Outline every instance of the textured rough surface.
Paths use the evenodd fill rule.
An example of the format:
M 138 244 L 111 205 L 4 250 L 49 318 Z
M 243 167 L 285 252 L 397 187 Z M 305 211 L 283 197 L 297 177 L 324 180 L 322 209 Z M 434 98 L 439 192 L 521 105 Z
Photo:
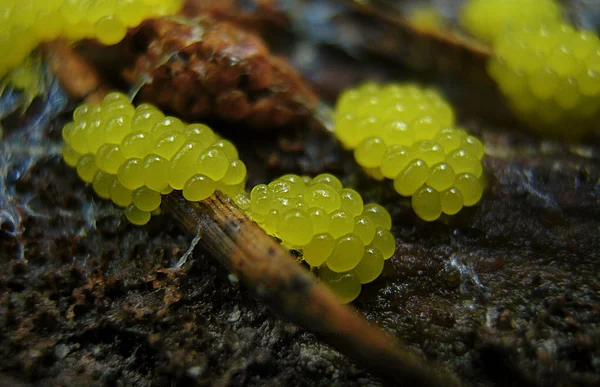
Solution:
M 204 14 L 200 19 L 193 23 L 183 23 L 165 20 L 155 20 L 144 23 L 137 34 L 130 40 L 143 50 L 136 55 L 134 67 L 126 72 L 126 77 L 130 83 L 141 86 L 139 97 L 175 113 L 186 120 L 217 118 L 227 121 L 243 121 L 256 128 L 265 129 L 282 126 L 307 119 L 317 102 L 316 96 L 306 86 L 297 73 L 283 58 L 272 55 L 262 39 L 242 28 Z
M 59 158 L 60 123 L 39 125 L 31 119 L 27 130 L 15 129 L 14 119 L 3 122 L 5 129 L 0 148 L 0 357 L 1 383 L 167 385 L 186 382 L 198 385 L 381 385 L 379 381 L 307 333 L 281 320 L 228 278 L 228 274 L 204 252 L 196 250 L 188 267 L 171 270 L 191 241 L 165 217 L 155 217 L 142 229 L 128 224 L 120 210 L 96 197 Z M 310 130 L 269 135 L 223 127 L 223 132 L 238 145 L 241 158 L 248 164 L 249 184 L 261 183 L 287 172 L 315 174 L 326 171 L 340 175 L 345 185 L 354 187 L 368 201 L 380 201 L 391 213 L 398 251 L 386 264 L 381 278 L 366 286 L 355 304 L 364 315 L 424 353 L 456 371 L 468 385 L 598 385 L 600 381 L 600 264 L 597 253 L 600 249 L 600 142 L 596 135 L 584 147 L 540 140 L 507 127 L 492 127 L 484 121 L 472 121 L 465 126 L 483 140 L 488 152 L 483 164 L 488 186 L 480 204 L 449 220 L 427 223 L 418 220 L 407 202 L 401 202 L 387 183 L 372 183 L 328 134 Z M 354 71 L 368 66 L 346 60 L 329 62 L 329 74 L 340 68 Z

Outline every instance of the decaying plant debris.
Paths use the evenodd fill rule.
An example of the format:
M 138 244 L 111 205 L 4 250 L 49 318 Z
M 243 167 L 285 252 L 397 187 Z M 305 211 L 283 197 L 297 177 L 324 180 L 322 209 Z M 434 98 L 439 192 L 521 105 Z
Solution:
M 204 249 L 197 249 L 187 268 L 171 270 L 188 246 L 188 239 L 168 216 L 158 217 L 142 228 L 131 226 L 111 204 L 97 199 L 58 158 L 60 119 L 52 124 L 12 131 L 2 139 L 0 185 L 3 195 L 0 230 L 0 353 L 4 360 L 0 378 L 38 383 L 85 384 L 101 383 L 150 384 L 192 383 L 205 385 L 378 385 L 382 381 L 316 340 L 314 336 L 278 318 L 233 282 Z M 473 121 L 469 127 L 484 139 L 488 152 L 485 164 L 489 185 L 481 205 L 457 217 L 432 224 L 421 223 L 385 185 L 377 185 L 365 178 L 346 154 L 320 133 L 300 132 L 291 140 L 282 132 L 266 140 L 259 135 L 236 142 L 249 166 L 250 180 L 265 180 L 285 171 L 303 172 L 338 171 L 366 197 L 380 201 L 391 211 L 399 249 L 377 282 L 367 287 L 355 305 L 369 319 L 432 360 L 436 360 L 458 374 L 464 384 L 495 385 L 597 385 L 600 381 L 600 308 L 597 252 L 600 248 L 599 151 L 597 141 L 584 146 L 571 146 L 540 140 L 510 129 L 489 127 L 485 121 Z M 360 60 L 344 61 L 336 66 L 360 66 Z
M 256 128 L 282 127 L 296 121 L 309 117 L 317 99 L 286 61 L 270 54 L 269 50 L 260 38 L 227 22 L 205 16 L 191 23 L 163 20 L 148 21 L 141 26 L 138 33 L 131 38 L 145 49 L 136 57 L 134 68 L 127 70 L 126 77 L 132 85 L 140 84 L 140 98 L 174 112 L 179 116 L 188 120 L 197 120 L 216 117 L 229 121 L 243 121 Z

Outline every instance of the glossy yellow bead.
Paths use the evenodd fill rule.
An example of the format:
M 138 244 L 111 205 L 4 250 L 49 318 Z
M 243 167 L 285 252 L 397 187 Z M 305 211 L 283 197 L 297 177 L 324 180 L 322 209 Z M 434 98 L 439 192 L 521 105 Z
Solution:
M 206 176 L 202 175 L 193 175 L 185 184 L 183 190 L 183 196 L 189 201 L 200 201 L 205 199 L 209 197 L 214 193 L 216 186 L 215 182 L 210 178 Z
M 328 233 L 332 235 L 335 238 L 341 237 L 343 235 L 348 234 L 353 232 L 354 228 L 354 219 L 352 215 L 348 212 L 344 210 L 336 210 L 330 214 Z
M 74 167 L 77 165 L 78 161 L 82 155 L 73 149 L 69 144 L 65 143 L 62 147 L 62 156 L 65 161 L 66 164 L 72 167 Z
M 136 158 L 132 158 L 125 161 L 119 168 L 117 175 L 120 183 L 127 188 L 131 190 L 134 190 L 143 186 L 145 182 L 144 179 L 144 164 L 141 159 Z
M 131 119 L 125 116 L 118 116 L 108 120 L 103 128 L 102 135 L 105 143 L 120 144 L 123 140 L 130 132 L 131 124 Z
M 112 186 L 115 176 L 100 170 L 98 170 L 95 174 L 93 178 L 92 185 L 94 190 L 98 196 L 104 199 L 110 199 L 110 190 Z
M 304 199 L 310 207 L 319 207 L 324 209 L 328 214 L 341 207 L 341 198 L 338 192 L 332 186 L 321 183 L 317 183 L 308 187 L 305 192 Z
M 98 170 L 98 168 L 95 162 L 95 155 L 91 154 L 84 155 L 78 160 L 76 168 L 78 176 L 84 181 L 88 183 L 92 183 L 94 176 Z
M 356 274 L 352 272 L 342 273 L 337 273 L 331 270 L 326 267 L 322 267 L 319 272 L 319 280 L 325 285 L 336 295 L 341 303 L 344 304 L 350 303 L 358 297 L 361 291 L 361 284 Z
M 380 166 L 387 147 L 386 145 L 380 137 L 369 137 L 361 142 L 355 150 L 354 152 L 354 156 L 358 164 L 367 168 L 374 168 Z
M 411 153 L 414 157 L 422 160 L 430 167 L 434 165 L 443 161 L 445 157 L 444 149 L 440 145 L 433 141 L 427 140 L 423 140 L 416 143 L 411 148 Z
M 177 152 L 170 161 L 169 170 L 169 185 L 175 189 L 181 190 L 188 179 L 195 174 L 197 174 L 197 162 L 202 151 L 201 147 L 192 141 L 187 141 Z
M 122 141 L 120 149 L 124 157 L 128 159 L 133 158 L 143 158 L 149 154 L 154 150 L 154 142 L 152 137 L 146 132 L 141 132 L 137 132 L 129 133 Z
M 470 173 L 474 175 L 478 178 L 482 175 L 482 166 L 480 162 L 476 158 L 469 155 L 464 149 L 459 149 L 454 151 L 446 157 L 446 162 L 451 165 L 453 170 L 455 174 Z
M 133 201 L 132 191 L 123 186 L 118 180 L 119 179 L 114 179 L 112 185 L 110 189 L 110 197 L 113 202 L 118 206 L 122 207 L 126 207 L 132 203 Z
M 324 184 L 332 187 L 335 191 L 339 192 L 343 187 L 341 181 L 335 176 L 331 174 L 327 173 L 323 173 L 316 176 L 312 179 L 308 185 Z
M 426 183 L 428 185 L 439 192 L 443 191 L 449 188 L 453 185 L 455 179 L 455 175 L 454 171 L 450 165 L 446 163 L 440 163 L 431 167 L 429 173 Z
M 126 161 L 125 157 L 121 153 L 119 145 L 118 145 L 108 143 L 101 146 L 96 154 L 96 164 L 100 170 L 111 174 L 116 175 L 120 166 Z
M 150 130 L 150 133 L 157 138 L 161 135 L 168 132 L 184 132 L 186 127 L 181 120 L 175 117 L 170 116 L 166 116 L 158 121 Z
M 311 267 L 319 267 L 325 263 L 332 253 L 335 246 L 335 239 L 329 234 L 325 233 L 321 233 L 313 236 L 309 243 L 303 247 L 303 258 Z
M 292 210 L 283 215 L 277 226 L 277 233 L 283 240 L 288 242 L 293 245 L 301 246 L 308 243 L 311 239 L 313 235 L 312 223 L 309 216 L 303 211 L 294 211 Z
M 213 147 L 222 151 L 226 155 L 229 160 L 235 160 L 239 158 L 239 155 L 237 150 L 234 144 L 227 140 L 223 139 L 219 139 L 212 144 L 212 148 Z
M 365 247 L 360 238 L 353 234 L 347 234 L 337 239 L 332 253 L 326 263 L 328 268 L 337 273 L 346 272 L 355 268 L 361 260 L 364 253 Z
M 407 147 L 399 145 L 394 145 L 389 147 L 383 157 L 380 169 L 383 176 L 387 178 L 394 178 L 412 162 L 415 156 Z
M 125 211 L 125 215 L 129 222 L 135 225 L 140 225 L 138 226 L 144 225 L 148 223 L 151 217 L 151 212 L 141 210 L 133 204 L 132 204 L 127 207 Z
M 284 181 L 288 183 L 289 189 L 288 194 L 292 196 L 298 196 L 303 194 L 306 189 L 306 183 L 300 176 L 291 174 L 281 176 L 278 180 Z
M 207 148 L 213 144 L 217 139 L 215 134 L 212 129 L 205 125 L 199 124 L 191 124 L 186 127 L 184 134 L 188 140 L 192 140 L 199 144 L 203 149 Z
M 113 45 L 121 41 L 125 36 L 127 32 L 126 26 L 117 18 L 114 16 L 110 15 L 102 18 L 95 23 L 95 31 L 98 41 L 105 45 Z
M 378 249 L 381 253 L 384 259 L 388 259 L 392 257 L 395 252 L 396 245 L 394 237 L 391 232 L 385 229 L 381 228 L 377 228 L 373 240 L 369 246 Z
M 152 107 L 148 107 L 141 110 L 136 109 L 136 112 L 132 118 L 131 129 L 134 132 L 146 132 L 150 133 L 151 129 L 160 121 L 165 118 L 164 114 L 158 110 Z
M 406 146 L 410 146 L 414 143 L 415 139 L 414 131 L 403 121 L 390 121 L 383 125 L 381 132 L 381 137 L 384 142 L 389 146 L 398 145 Z
M 160 206 L 161 202 L 161 194 L 158 192 L 146 187 L 141 187 L 133 191 L 133 204 L 140 210 L 149 212 L 156 210 Z
M 469 173 L 465 173 L 456 176 L 454 187 L 462 194 L 463 198 L 463 202 L 464 206 L 471 206 L 477 203 L 481 198 L 483 193 L 483 189 L 480 180 L 475 176 Z
M 365 246 L 371 243 L 374 237 L 376 228 L 373 220 L 369 217 L 365 215 L 361 215 L 354 218 L 354 234 L 358 236 L 362 241 Z
M 273 197 L 265 184 L 260 184 L 255 186 L 252 190 L 250 195 L 252 212 L 259 215 L 266 215 L 269 211 L 271 207 Z
M 186 141 L 186 137 L 182 133 L 178 132 L 168 132 L 159 136 L 153 149 L 153 152 L 167 160 L 170 160 Z
M 196 164 L 196 173 L 205 175 L 216 181 L 220 181 L 226 174 L 229 167 L 229 160 L 224 150 L 211 147 L 201 153 Z
M 328 232 L 330 223 L 330 217 L 325 210 L 319 207 L 311 207 L 307 212 L 313 226 L 313 230 L 315 234 L 319 234 Z
M 363 210 L 362 215 L 369 217 L 373 222 L 374 226 L 377 228 L 382 228 L 387 230 L 391 229 L 392 222 L 391 217 L 389 213 L 385 208 L 378 204 L 374 203 L 369 203 L 364 206 Z
M 86 122 L 79 122 L 74 124 L 71 128 L 69 138 L 70 139 L 69 144 L 76 152 L 81 154 L 85 154 L 90 152 L 90 147 L 88 137 L 88 126 Z
M 143 159 L 142 163 L 143 165 L 142 174 L 144 185 L 154 191 L 162 193 L 170 191 L 169 180 L 169 161 L 166 159 L 156 154 L 150 154 Z
M 426 182 L 429 174 L 429 170 L 426 163 L 419 159 L 417 159 L 410 163 L 394 180 L 394 188 L 399 195 L 406 196 L 410 196 L 420 187 Z
M 361 214 L 363 210 L 363 202 L 362 198 L 360 194 L 354 190 L 349 188 L 343 188 L 340 192 L 341 203 L 341 207 L 351 215 L 353 216 L 357 216 Z
M 432 221 L 438 219 L 442 212 L 439 192 L 431 187 L 425 185 L 412 195 L 411 204 L 417 216 L 426 221 Z
M 373 247 L 367 247 L 364 252 L 363 256 L 358 265 L 354 268 L 353 272 L 358 278 L 361 284 L 369 283 L 375 280 L 382 273 L 384 265 L 384 261 L 383 256 L 379 250 Z
M 442 212 L 448 215 L 453 215 L 459 212 L 462 208 L 464 203 L 463 196 L 457 188 L 453 187 L 445 191 L 440 194 L 440 203 Z

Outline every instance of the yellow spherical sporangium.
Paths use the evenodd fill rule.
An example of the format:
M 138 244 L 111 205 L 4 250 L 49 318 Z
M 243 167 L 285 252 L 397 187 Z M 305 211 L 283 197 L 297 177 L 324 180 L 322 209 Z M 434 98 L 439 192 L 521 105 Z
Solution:
M 356 274 L 352 272 L 337 273 L 324 266 L 319 270 L 319 277 L 322 283 L 332 290 L 333 293 L 337 295 L 340 301 L 345 304 L 351 302 L 358 297 L 361 291 L 361 283 Z
M 352 215 L 348 212 L 340 209 L 335 211 L 330 214 L 328 231 L 335 239 L 343 235 L 353 232 L 354 228 L 354 219 Z
M 425 185 L 412 195 L 412 206 L 418 216 L 424 220 L 429 221 L 436 220 L 441 215 L 442 209 L 441 210 L 440 196 L 439 192 L 433 188 Z
M 354 234 L 356 235 L 363 241 L 364 245 L 370 244 L 375 234 L 375 224 L 371 218 L 365 215 L 361 215 L 354 218 Z
M 520 25 L 528 25 L 544 23 L 558 23 L 561 19 L 561 10 L 556 1 L 552 0 L 468 0 L 465 3 L 459 16 L 461 26 L 471 34 L 487 43 L 491 43 L 500 36 L 508 29 Z
M 151 213 L 147 211 L 144 211 L 132 204 L 126 208 L 125 213 L 126 218 L 134 225 L 143 225 L 149 222 L 151 217 Z
M 362 258 L 358 265 L 352 270 L 356 275 L 361 283 L 362 284 L 368 283 L 374 281 L 382 273 L 384 265 L 384 261 L 383 256 L 379 250 L 373 247 L 367 247 L 365 250 Z
M 118 169 L 117 176 L 120 182 L 127 188 L 131 190 L 134 190 L 143 186 L 145 182 L 144 181 L 144 175 L 143 171 L 144 167 L 143 161 L 137 158 L 127 159 Z
M 205 199 L 209 197 L 214 193 L 216 186 L 215 182 L 210 178 L 206 176 L 202 175 L 195 175 L 187 180 L 183 189 L 183 195 L 187 200 L 192 201 L 200 201 Z
M 92 185 L 94 190 L 98 196 L 104 199 L 110 199 L 110 189 L 112 186 L 115 176 L 100 170 L 98 170 L 95 174 L 93 178 Z
M 156 210 L 160 206 L 161 200 L 161 194 L 144 186 L 133 191 L 133 204 L 138 208 L 143 211 L 148 211 L 148 212 Z
M 121 207 L 126 207 L 132 203 L 133 201 L 132 191 L 128 189 L 121 184 L 118 179 L 114 179 L 112 185 L 110 189 L 110 197 L 113 202 L 117 205 Z
M 360 261 L 364 253 L 365 247 L 361 240 L 354 234 L 350 233 L 339 238 L 336 241 L 334 249 L 331 255 L 326 262 L 328 268 L 335 272 L 339 273 L 349 271 L 356 267 Z
M 355 217 L 362 213 L 364 204 L 362 198 L 358 192 L 349 188 L 345 188 L 340 191 L 341 204 L 342 208 Z
M 395 250 L 395 241 L 394 237 L 391 232 L 387 230 L 382 228 L 378 228 L 372 241 L 370 246 L 376 248 L 381 252 L 384 259 L 388 259 L 394 254 Z
M 314 235 L 310 242 L 303 247 L 303 259 L 311 266 L 318 267 L 324 264 L 332 253 L 335 246 L 335 239 L 330 234 L 324 233 Z
M 293 245 L 301 246 L 308 243 L 312 238 L 313 235 L 312 224 L 308 215 L 303 211 L 289 211 L 282 217 L 277 226 L 277 231 L 283 240 L 288 242 Z
M 196 164 L 196 173 L 205 175 L 216 181 L 220 181 L 226 174 L 229 167 L 229 160 L 224 150 L 216 147 L 212 147 L 202 152 Z
M 326 212 L 330 213 L 341 206 L 341 198 L 339 194 L 334 188 L 329 185 L 321 183 L 317 183 L 308 187 L 304 194 L 304 199 L 309 206 L 323 208 Z
M 79 158 L 78 162 L 76 167 L 78 175 L 82 180 L 88 183 L 92 183 L 95 173 L 99 170 L 95 162 L 95 156 L 91 154 L 87 154 Z
M 391 228 L 391 217 L 385 208 L 378 204 L 374 203 L 369 204 L 365 205 L 362 214 L 363 215 L 368 217 L 372 220 L 375 227 L 379 227 L 388 230 Z
M 62 156 L 65 161 L 68 165 L 72 167 L 76 166 L 81 156 L 81 154 L 76 151 L 67 143 L 64 143 L 62 149 Z

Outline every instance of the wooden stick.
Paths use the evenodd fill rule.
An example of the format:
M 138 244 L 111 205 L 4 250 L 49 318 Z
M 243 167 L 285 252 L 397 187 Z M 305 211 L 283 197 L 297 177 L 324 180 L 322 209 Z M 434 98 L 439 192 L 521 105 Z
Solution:
M 237 277 L 263 301 L 277 312 L 314 333 L 321 339 L 352 359 L 359 365 L 395 384 L 422 386 L 455 386 L 459 384 L 456 377 L 449 372 L 426 362 L 374 326 L 368 324 L 353 307 L 342 305 L 334 294 L 321 284 L 306 270 L 296 263 L 294 257 L 250 219 L 227 197 L 218 192 L 206 200 L 196 203 L 187 202 L 180 194 L 172 194 L 163 198 L 162 210 L 171 215 L 189 232 L 194 234 L 201 233 L 200 244 Z

